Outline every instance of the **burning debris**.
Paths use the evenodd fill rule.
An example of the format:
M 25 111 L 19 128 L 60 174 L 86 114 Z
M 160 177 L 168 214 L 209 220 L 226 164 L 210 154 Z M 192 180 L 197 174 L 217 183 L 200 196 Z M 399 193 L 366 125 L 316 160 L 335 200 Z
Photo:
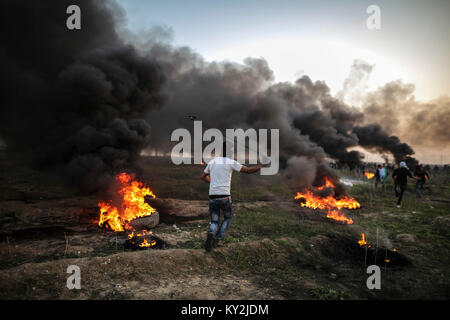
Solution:
M 367 233 L 360 234 L 360 239 L 357 234 L 352 233 L 351 228 L 349 228 L 349 234 L 341 235 L 336 234 L 324 236 L 320 236 L 320 241 L 314 241 L 315 249 L 320 251 L 324 256 L 332 259 L 337 262 L 348 263 L 352 265 L 364 267 L 371 265 L 377 265 L 386 270 L 399 271 L 413 264 L 410 259 L 401 253 L 395 248 L 390 249 L 389 245 L 383 246 L 370 243 Z
M 391 251 L 387 248 L 369 245 L 366 240 L 366 236 L 363 232 L 361 235 L 361 240 L 357 241 L 359 245 L 359 251 L 361 256 L 364 251 L 364 257 L 365 265 L 369 265 L 376 264 L 380 266 L 384 265 L 385 268 L 390 267 L 394 267 L 396 268 L 404 266 L 410 265 L 411 263 L 406 257 L 398 253 L 398 250 L 394 247 Z
M 365 239 L 365 234 L 363 233 L 360 235 L 362 236 L 361 240 L 358 241 L 358 244 L 361 246 L 363 246 L 367 244 L 366 240 Z
M 375 176 L 375 174 L 370 172 L 364 172 L 364 174 L 366 177 L 366 178 L 370 180 L 371 179 Z
M 152 246 L 156 244 L 156 240 L 147 241 L 147 236 L 152 235 L 150 234 L 152 233 L 145 230 L 143 232 L 139 233 L 132 232 L 128 235 L 129 241 L 132 244 L 136 245 L 140 247 L 148 247 Z
M 98 205 L 100 209 L 100 217 L 99 226 L 104 226 L 114 231 L 124 231 L 125 228 L 129 228 L 128 222 L 139 217 L 149 216 L 157 211 L 144 201 L 146 196 L 156 197 L 148 187 L 144 187 L 142 182 L 135 180 L 133 176 L 126 173 L 122 173 L 116 176 L 116 179 L 119 184 L 119 188 L 116 192 L 120 195 L 119 200 L 120 204 L 114 205 L 112 200 L 108 202 L 99 202 Z
M 152 232 L 147 230 L 143 230 L 140 232 L 136 232 L 134 231 L 129 234 L 128 235 L 128 239 L 125 243 L 125 247 L 132 249 L 145 249 L 150 247 L 155 248 L 160 248 L 164 246 L 165 244 L 162 240 L 152 234 Z
M 303 193 L 299 192 L 298 191 L 294 199 L 299 200 L 302 207 L 308 207 L 308 208 L 324 210 L 327 212 L 327 217 L 348 224 L 353 224 L 353 220 L 345 216 L 345 214 L 340 210 L 344 208 L 349 209 L 356 209 L 360 208 L 360 204 L 353 198 L 345 195 L 337 198 L 335 196 L 335 185 L 327 178 L 325 178 L 325 184 L 312 190 L 307 190 Z M 322 196 L 322 193 L 328 191 L 328 195 Z
M 153 236 L 151 231 L 144 230 L 137 232 L 138 227 L 143 228 L 146 226 L 155 226 L 159 221 L 158 215 L 157 211 L 146 202 L 146 197 L 156 198 L 153 192 L 141 182 L 136 180 L 134 176 L 126 173 L 121 173 L 116 176 L 117 185 L 116 196 L 113 200 L 99 202 L 98 205 L 100 212 L 100 216 L 98 225 L 116 232 L 128 231 L 128 243 L 133 246 L 144 248 L 151 247 L 157 244 L 157 238 Z M 156 215 L 156 219 L 142 223 L 143 218 L 152 217 Z

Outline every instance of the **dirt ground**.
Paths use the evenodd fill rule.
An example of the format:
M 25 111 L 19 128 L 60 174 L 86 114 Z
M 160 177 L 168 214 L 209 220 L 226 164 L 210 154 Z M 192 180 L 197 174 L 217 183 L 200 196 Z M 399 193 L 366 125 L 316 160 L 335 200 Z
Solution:
M 194 219 L 171 224 L 161 223 L 152 233 L 165 242 L 165 250 L 155 249 L 132 251 L 126 250 L 123 246 L 123 236 L 97 227 L 97 211 L 94 201 L 43 200 L 31 203 L 24 203 L 20 201 L 4 201 L 1 210 L 3 240 L 0 244 L 0 252 L 2 256 L 2 272 L 0 276 L 3 298 L 60 299 L 248 299 L 283 299 L 282 295 L 272 288 L 263 286 L 257 276 L 228 272 L 219 259 L 200 248 L 188 249 L 193 241 L 203 242 L 206 236 L 207 219 Z M 82 271 L 82 290 L 67 290 L 66 285 L 67 275 L 66 270 L 69 265 L 77 265 Z M 214 254 L 229 255 L 242 244 L 235 243 L 216 249 Z M 183 200 L 184 208 L 198 208 L 198 200 Z M 237 204 L 236 208 L 256 208 L 266 203 Z M 253 246 L 258 250 L 259 240 L 244 246 Z M 207 211 L 207 202 L 203 201 L 203 209 Z
M 151 231 L 164 243 L 164 247 L 141 250 L 128 249 L 123 245 L 124 235 L 98 227 L 98 209 L 95 195 L 81 195 L 68 187 L 55 175 L 31 169 L 10 155 L 0 151 L 0 163 L 3 169 L 0 174 L 0 298 L 5 299 L 413 299 L 449 299 L 449 214 L 447 179 L 437 194 L 415 202 L 409 193 L 404 208 L 398 210 L 391 201 L 393 196 L 379 194 L 369 185 L 352 188 L 351 192 L 361 204 L 362 209 L 345 213 L 356 222 L 352 225 L 344 225 L 327 219 L 324 214 L 301 207 L 292 198 L 292 193 L 276 180 L 247 180 L 237 175 L 233 177 L 233 221 L 222 247 L 206 253 L 203 246 L 209 221 L 208 216 L 207 187 L 198 178 L 201 167 L 173 168 L 161 159 L 144 159 L 145 172 L 141 177 L 170 208 L 162 217 L 160 224 Z M 357 243 L 363 231 L 368 237 L 368 242 L 379 250 L 377 257 L 390 256 L 391 264 L 377 261 L 382 270 L 383 288 L 377 292 L 366 288 L 367 256 Z M 66 285 L 69 265 L 77 265 L 81 271 L 81 290 L 69 290 Z M 156 170 L 166 177 L 163 181 L 155 174 Z

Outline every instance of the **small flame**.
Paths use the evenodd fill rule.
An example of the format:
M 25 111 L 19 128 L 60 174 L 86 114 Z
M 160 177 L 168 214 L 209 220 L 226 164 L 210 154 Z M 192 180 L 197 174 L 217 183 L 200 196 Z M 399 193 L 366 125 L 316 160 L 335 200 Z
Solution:
M 144 230 L 140 233 L 135 233 L 134 231 L 127 235 L 131 243 L 136 245 L 139 247 L 150 247 L 156 245 L 156 241 L 154 240 L 152 240 L 149 242 L 146 237 L 151 236 L 153 232 Z M 144 237 L 143 241 L 140 243 L 139 243 L 135 240 L 140 238 L 138 237 Z
M 385 259 L 385 262 L 388 263 L 391 261 L 389 259 Z
M 350 197 L 346 196 L 336 199 L 334 196 L 330 195 L 326 197 L 321 197 L 316 195 L 309 190 L 305 190 L 307 191 L 303 193 L 298 192 L 294 198 L 296 200 L 300 199 L 302 201 L 300 203 L 302 207 L 306 207 L 314 209 L 321 209 L 327 211 L 327 217 L 345 223 L 350 224 L 354 223 L 352 219 L 345 216 L 340 210 L 343 208 L 351 209 L 355 209 L 360 208 L 360 204 L 354 199 Z M 325 184 L 317 188 L 317 190 L 321 190 L 325 188 L 335 188 L 334 184 L 325 177 Z
M 363 233 L 360 235 L 362 236 L 361 240 L 358 241 L 359 245 L 362 246 L 366 245 L 367 243 L 365 239 L 365 234 Z
M 392 249 L 394 250 L 392 251 L 397 252 L 397 249 L 395 248 Z
M 374 173 L 368 172 L 364 172 L 364 176 L 365 175 L 367 179 L 371 179 L 376 175 Z
M 201 164 L 202 165 L 204 166 L 205 164 L 206 163 L 202 161 Z

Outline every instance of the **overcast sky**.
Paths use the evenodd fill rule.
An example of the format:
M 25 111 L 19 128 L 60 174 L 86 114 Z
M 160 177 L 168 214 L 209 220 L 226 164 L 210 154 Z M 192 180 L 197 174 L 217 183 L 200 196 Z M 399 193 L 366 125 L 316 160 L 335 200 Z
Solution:
M 450 94 L 450 49 L 450 0 L 417 1 L 413 0 L 327 1 L 270 0 L 117 0 L 126 11 L 128 27 L 134 32 L 156 25 L 163 25 L 174 30 L 174 44 L 189 46 L 209 60 L 230 60 L 240 62 L 247 56 L 264 57 L 274 71 L 277 81 L 292 81 L 302 74 L 307 74 L 314 80 L 325 80 L 334 94 L 341 89 L 343 80 L 348 74 L 353 59 L 361 59 L 375 65 L 369 85 L 369 90 L 392 80 L 399 79 L 416 85 L 416 97 L 420 100 L 428 100 L 438 96 Z M 381 8 L 381 30 L 370 30 L 366 27 L 367 7 L 373 3 Z

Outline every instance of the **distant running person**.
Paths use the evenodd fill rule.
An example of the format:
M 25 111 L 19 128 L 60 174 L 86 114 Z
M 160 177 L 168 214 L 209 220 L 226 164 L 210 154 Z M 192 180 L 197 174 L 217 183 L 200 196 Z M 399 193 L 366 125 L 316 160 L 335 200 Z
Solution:
M 375 175 L 375 189 L 377 189 L 378 184 L 381 183 L 382 189 L 384 192 L 385 188 L 385 181 L 388 175 L 387 170 L 384 166 L 378 165 Z
M 417 198 L 421 198 L 422 196 L 420 192 L 421 189 L 422 191 L 427 180 L 431 182 L 431 179 L 429 173 L 425 170 L 421 164 L 418 164 L 415 169 L 414 174 L 417 178 L 415 189 Z
M 211 251 L 213 247 L 219 246 L 219 242 L 224 236 L 231 222 L 233 214 L 232 211 L 232 202 L 230 190 L 231 184 L 232 172 L 235 171 L 249 174 L 258 172 L 264 165 L 258 165 L 251 167 L 247 167 L 232 159 L 226 157 L 226 151 L 229 147 L 229 143 L 223 142 L 222 156 L 216 157 L 210 161 L 202 174 L 200 178 L 205 182 L 210 183 L 209 192 L 209 210 L 211 220 L 205 244 L 205 248 L 207 252 Z M 220 211 L 223 211 L 224 219 L 219 228 Z
M 398 199 L 397 204 L 397 208 L 400 208 L 404 191 L 406 190 L 407 184 L 407 177 L 409 177 L 415 179 L 412 175 L 410 171 L 405 162 L 400 162 L 399 167 L 393 171 L 392 178 L 393 176 L 395 187 L 395 194 Z

